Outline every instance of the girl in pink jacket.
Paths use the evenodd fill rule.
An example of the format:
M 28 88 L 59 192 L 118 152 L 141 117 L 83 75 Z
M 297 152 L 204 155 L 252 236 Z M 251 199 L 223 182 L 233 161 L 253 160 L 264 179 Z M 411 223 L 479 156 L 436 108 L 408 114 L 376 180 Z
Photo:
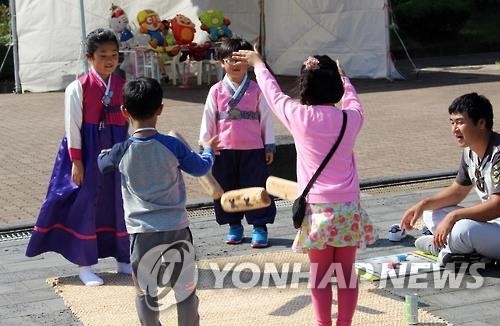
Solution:
M 375 242 L 374 231 L 366 213 L 360 206 L 360 191 L 355 159 L 353 150 L 357 136 L 363 124 L 364 114 L 358 97 L 354 88 L 337 63 L 325 55 L 310 56 L 302 65 L 299 88 L 300 94 L 300 104 L 282 92 L 276 80 L 266 67 L 259 54 L 253 51 L 240 51 L 233 54 L 233 58 L 254 66 L 257 82 L 272 111 L 287 128 L 293 136 L 297 153 L 297 169 L 298 191 L 301 193 L 339 136 L 342 124 L 342 110 L 347 114 L 347 124 L 345 132 L 338 148 L 312 187 L 307 197 L 306 215 L 293 244 L 293 250 L 308 253 L 310 263 L 312 302 L 317 325 L 332 325 L 331 316 L 332 292 L 330 280 L 334 270 L 337 277 L 338 297 L 338 312 L 337 325 L 351 325 L 357 301 L 358 291 L 357 280 L 354 265 L 357 248 Z M 342 104 L 342 109 L 335 105 L 340 100 Z

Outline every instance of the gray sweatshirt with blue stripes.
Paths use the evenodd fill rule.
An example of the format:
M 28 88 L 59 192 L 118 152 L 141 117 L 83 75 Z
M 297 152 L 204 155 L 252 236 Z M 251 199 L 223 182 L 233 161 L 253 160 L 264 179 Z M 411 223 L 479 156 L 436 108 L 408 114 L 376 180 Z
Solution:
M 115 144 L 109 152 L 101 153 L 98 158 L 98 165 L 101 172 L 106 173 L 118 169 L 121 175 L 122 192 L 126 226 L 129 234 L 151 232 L 158 232 L 182 229 L 189 226 L 186 208 L 186 189 L 181 170 L 194 176 L 202 176 L 210 170 L 214 161 L 214 151 L 210 148 L 205 149 L 201 155 L 194 152 L 178 139 L 174 137 L 157 133 L 151 137 L 143 138 L 131 137 L 127 141 Z

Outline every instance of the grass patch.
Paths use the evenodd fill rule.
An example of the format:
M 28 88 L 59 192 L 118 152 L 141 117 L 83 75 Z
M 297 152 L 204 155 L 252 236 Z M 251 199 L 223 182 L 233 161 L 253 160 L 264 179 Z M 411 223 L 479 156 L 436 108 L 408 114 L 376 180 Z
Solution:
M 471 13 L 471 16 L 464 27 L 460 32 L 460 36 L 470 41 L 477 40 L 477 42 L 488 43 L 500 43 L 500 5 L 496 5 L 488 10 L 477 10 Z
M 489 0 L 481 7 L 473 6 L 470 16 L 465 25 L 460 31 L 456 37 L 438 41 L 427 40 L 425 41 L 420 41 L 413 39 L 403 31 L 399 29 L 397 31 L 402 39 L 411 56 L 416 57 L 450 55 L 483 52 L 500 51 L 500 0 Z M 406 57 L 401 44 L 394 32 L 391 32 L 391 50 L 396 58 L 402 58 Z M 500 64 L 500 59 L 497 63 Z

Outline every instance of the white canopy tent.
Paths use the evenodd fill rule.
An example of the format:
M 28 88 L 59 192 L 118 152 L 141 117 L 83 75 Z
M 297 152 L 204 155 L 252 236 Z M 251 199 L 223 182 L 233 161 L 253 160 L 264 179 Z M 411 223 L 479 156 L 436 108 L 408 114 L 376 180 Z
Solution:
M 258 0 L 122 0 L 15 0 L 19 57 L 19 75 L 23 91 L 39 92 L 61 90 L 83 70 L 81 44 L 81 3 L 84 7 L 85 27 L 87 32 L 99 27 L 108 27 L 112 2 L 124 9 L 132 25 L 136 24 L 136 13 L 143 9 L 154 9 L 162 19 L 168 19 L 181 12 L 196 24 L 197 32 L 195 41 L 205 39 L 207 34 L 199 28 L 198 12 L 218 7 L 231 21 L 230 29 L 236 34 L 248 40 L 254 40 L 259 36 L 261 15 L 265 15 L 265 49 L 268 62 L 276 74 L 297 75 L 301 63 L 309 54 L 326 54 L 341 61 L 347 73 L 353 77 L 382 78 L 395 78 L 399 76 L 390 58 L 389 50 L 387 0 L 265 0 L 262 12 Z

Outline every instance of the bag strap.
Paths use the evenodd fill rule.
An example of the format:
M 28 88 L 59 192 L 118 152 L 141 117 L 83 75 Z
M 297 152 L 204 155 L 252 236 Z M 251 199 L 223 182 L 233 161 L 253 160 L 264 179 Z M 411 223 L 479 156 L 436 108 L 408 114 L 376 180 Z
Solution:
M 310 190 L 312 186 L 323 170 L 331 158 L 338 147 L 343 136 L 346 128 L 347 120 L 347 115 L 342 109 L 343 117 L 343 121 L 339 136 L 331 149 L 309 182 L 305 188 L 301 196 L 302 197 L 308 196 L 307 195 Z

